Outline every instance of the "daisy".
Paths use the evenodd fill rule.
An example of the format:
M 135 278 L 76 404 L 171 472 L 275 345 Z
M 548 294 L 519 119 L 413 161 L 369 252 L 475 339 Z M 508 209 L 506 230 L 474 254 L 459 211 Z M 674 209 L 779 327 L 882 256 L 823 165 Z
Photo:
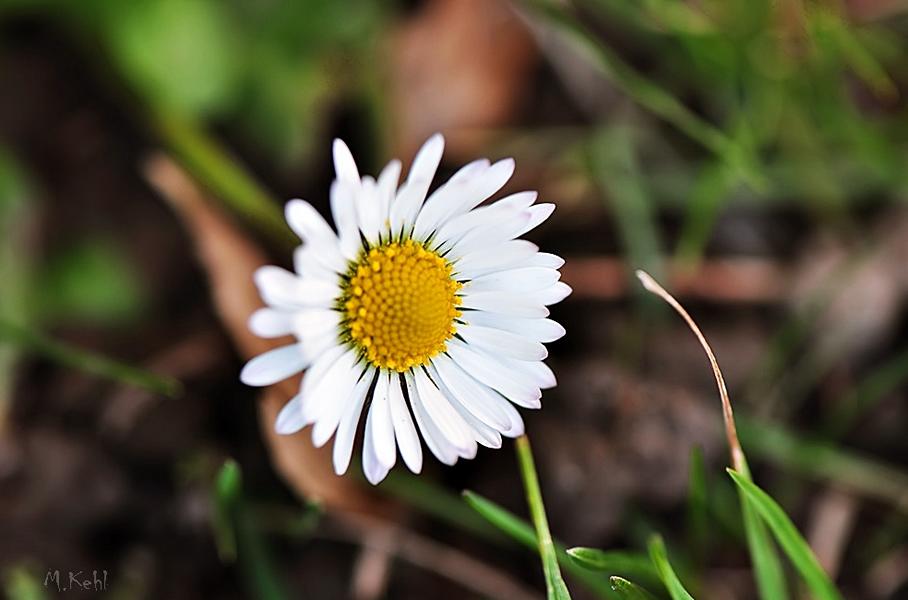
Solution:
M 535 204 L 536 192 L 520 192 L 480 206 L 503 187 L 515 170 L 512 158 L 491 164 L 485 158 L 466 165 L 432 193 L 428 193 L 443 152 L 444 138 L 437 133 L 418 152 L 404 184 L 398 186 L 402 163 L 394 159 L 376 178 L 360 175 L 350 151 L 342 141 L 334 140 L 333 153 L 336 175 L 330 191 L 330 206 L 337 232 L 304 200 L 291 200 L 286 207 L 286 221 L 304 243 L 294 253 L 295 273 L 271 265 L 260 268 L 254 280 L 267 307 L 254 312 L 248 325 L 253 333 L 265 338 L 293 335 L 298 341 L 255 357 L 242 369 L 241 380 L 251 386 L 268 386 L 306 369 L 298 394 L 278 413 L 276 432 L 290 435 L 311 424 L 313 444 L 321 447 L 334 435 L 333 464 L 338 475 L 348 470 L 358 423 L 366 412 L 362 465 L 367 479 L 374 485 L 384 478 L 400 456 L 409 469 L 418 474 L 424 462 L 420 434 L 429 450 L 445 465 L 476 456 L 477 445 L 500 448 L 503 438 L 523 435 L 524 423 L 515 407 L 540 408 L 542 390 L 556 385 L 555 374 L 542 362 L 548 355 L 543 343 L 563 337 L 565 329 L 550 318 L 547 306 L 563 300 L 572 290 L 559 280 L 562 258 L 538 251 L 538 246 L 518 238 L 550 217 L 554 204 Z

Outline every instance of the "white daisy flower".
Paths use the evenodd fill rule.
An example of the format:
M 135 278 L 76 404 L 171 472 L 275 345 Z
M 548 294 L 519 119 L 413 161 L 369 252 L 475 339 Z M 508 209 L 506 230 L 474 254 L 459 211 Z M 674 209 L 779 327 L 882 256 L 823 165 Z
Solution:
M 333 150 L 337 178 L 331 186 L 330 201 L 337 234 L 309 203 L 295 199 L 286 204 L 286 220 L 304 243 L 294 253 L 295 273 L 273 266 L 261 267 L 254 279 L 267 306 L 250 316 L 250 330 L 261 337 L 295 336 L 298 342 L 266 352 L 247 363 L 240 376 L 246 385 L 268 386 L 306 369 L 299 393 L 281 410 L 275 425 L 277 432 L 290 435 L 311 424 L 313 444 L 320 447 L 334 435 L 333 464 L 339 476 L 348 469 L 358 423 L 366 411 L 362 465 L 367 479 L 374 484 L 382 480 L 395 464 L 398 452 L 409 469 L 418 474 L 424 461 L 420 435 L 431 452 L 445 465 L 476 456 L 477 445 L 499 448 L 503 437 L 517 437 L 525 430 L 516 407 L 540 408 L 542 390 L 556 385 L 555 374 L 542 362 L 548 355 L 543 343 L 563 337 L 565 329 L 550 318 L 547 306 L 563 300 L 572 290 L 558 278 L 562 259 L 518 238 L 544 221 L 554 211 L 554 204 L 535 204 L 536 192 L 520 192 L 480 207 L 506 184 L 515 170 L 512 158 L 491 164 L 485 158 L 466 165 L 432 193 L 427 194 L 443 153 L 444 138 L 436 133 L 418 152 L 405 182 L 398 188 L 401 162 L 392 160 L 377 178 L 360 176 L 350 151 L 342 141 L 335 140 Z

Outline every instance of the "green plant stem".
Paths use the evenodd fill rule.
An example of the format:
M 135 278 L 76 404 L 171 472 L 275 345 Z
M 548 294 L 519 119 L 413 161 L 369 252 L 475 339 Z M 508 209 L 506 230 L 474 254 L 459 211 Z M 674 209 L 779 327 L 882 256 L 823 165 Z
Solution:
M 546 580 L 547 596 L 550 600 L 565 600 L 571 598 L 561 574 L 554 544 L 549 528 L 530 445 L 528 438 L 525 434 L 516 440 L 516 450 L 532 521 L 536 529 L 538 545 Z
M 182 392 L 182 385 L 177 379 L 152 373 L 44 336 L 4 320 L 0 319 L 0 343 L 7 342 L 65 366 L 72 367 L 108 379 L 143 389 L 169 397 L 178 397 Z
M 155 131 L 162 141 L 191 175 L 232 211 L 268 238 L 289 247 L 299 243 L 285 222 L 281 210 L 281 204 L 222 146 L 195 121 L 158 108 L 152 109 L 150 118 Z

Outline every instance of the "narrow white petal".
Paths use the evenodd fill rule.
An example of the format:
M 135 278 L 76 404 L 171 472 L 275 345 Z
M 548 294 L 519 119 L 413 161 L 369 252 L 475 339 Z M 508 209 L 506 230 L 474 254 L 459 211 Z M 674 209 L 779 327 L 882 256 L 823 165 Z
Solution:
M 366 421 L 363 452 L 363 470 L 367 480 L 372 484 L 376 485 L 386 477 L 390 469 L 382 464 L 378 457 L 376 442 L 374 436 L 374 431 L 373 421 L 375 417 L 375 407 L 373 405 L 368 412 Z
M 344 474 L 349 466 L 356 433 L 367 393 L 374 378 L 375 370 L 370 368 L 357 383 L 353 389 L 338 428 L 333 449 L 333 463 L 335 471 L 338 475 Z
M 340 273 L 345 269 L 338 270 L 334 261 L 325 258 L 320 252 L 321 247 L 317 244 L 313 245 L 307 244 L 296 248 L 293 253 L 294 269 L 298 275 L 308 278 L 313 278 L 330 282 L 336 282 Z M 337 255 L 343 262 L 343 258 L 340 254 L 340 250 L 338 245 Z
M 321 335 L 338 332 L 341 315 L 337 310 L 324 308 L 311 308 L 297 311 L 291 315 L 292 330 L 299 338 L 314 337 L 320 337 Z
M 522 266 L 534 266 L 558 269 L 564 265 L 564 259 L 556 255 L 548 253 L 539 252 L 532 256 L 524 262 Z
M 464 311 L 460 319 L 467 323 L 489 327 L 519 334 L 531 339 L 546 343 L 554 341 L 564 336 L 566 330 L 560 324 L 550 319 L 516 317 L 483 311 Z
M 502 356 L 497 356 L 498 360 L 508 369 L 516 373 L 521 377 L 537 386 L 541 389 L 549 389 L 557 386 L 557 380 L 553 372 L 544 362 L 538 361 L 524 361 Z
M 336 241 L 336 235 L 330 226 L 310 203 L 300 199 L 294 199 L 287 202 L 285 206 L 285 217 L 289 226 L 305 243 L 327 242 Z
M 453 359 L 451 363 L 456 371 L 460 373 L 462 389 L 467 390 L 468 394 L 458 396 L 462 403 L 471 398 L 475 403 L 494 408 L 495 412 L 503 415 L 503 422 L 499 423 L 486 420 L 485 422 L 508 437 L 517 437 L 524 433 L 524 424 L 522 418 L 514 405 L 498 392 L 481 382 L 465 371 Z
M 299 395 L 295 396 L 282 408 L 277 417 L 274 425 L 276 433 L 283 435 L 289 435 L 297 432 L 305 426 L 301 411 L 300 399 Z
M 390 227 L 390 208 L 395 198 L 401 170 L 401 162 L 398 160 L 393 160 L 386 165 L 380 174 L 377 180 L 378 195 L 381 207 L 380 212 L 383 232 Z
M 546 288 L 532 292 L 526 294 L 527 299 L 532 302 L 537 302 L 544 305 L 551 305 L 560 302 L 570 294 L 573 290 L 566 284 L 560 281 Z
M 280 267 L 268 265 L 257 269 L 254 275 L 254 281 L 263 299 L 269 304 L 281 307 L 304 307 L 308 306 L 325 307 L 332 305 L 340 293 L 339 287 L 334 283 L 320 279 L 299 276 Z
M 380 371 L 373 394 L 370 412 L 372 439 L 378 461 L 385 468 L 390 469 L 396 463 L 396 445 L 394 435 L 394 430 L 389 401 L 389 373 Z
M 504 269 L 525 261 L 538 252 L 538 246 L 526 240 L 513 240 L 503 244 L 492 252 L 483 250 L 465 255 L 454 263 L 454 269 L 459 281 L 473 279 L 483 275 Z
M 473 291 L 495 291 L 526 292 L 538 290 L 551 286 L 560 279 L 560 273 L 554 269 L 538 267 L 529 267 L 504 270 L 481 276 L 469 282 L 466 286 Z
M 442 434 L 427 413 L 411 372 L 407 372 L 404 376 L 408 394 L 416 422 L 428 448 L 442 464 L 452 465 L 456 463 L 459 457 L 458 451 Z
M 312 434 L 312 442 L 315 447 L 321 447 L 328 441 L 337 429 L 349 402 L 353 400 L 352 393 L 356 384 L 360 380 L 363 369 L 355 366 L 346 377 L 340 378 L 338 387 L 325 391 L 326 396 L 323 400 L 323 407 L 314 423 Z M 304 421 L 307 415 L 303 412 Z M 330 395 L 331 401 L 327 400 Z
M 307 381 L 311 374 L 307 373 L 303 378 L 301 389 L 302 411 L 307 423 L 315 423 L 330 410 L 334 403 L 342 402 L 352 388 L 360 371 L 356 368 L 357 354 L 354 350 L 345 350 L 327 369 L 314 385 L 307 386 Z
M 555 211 L 555 204 L 549 203 L 545 203 L 533 206 L 528 209 L 530 213 L 530 217 L 524 227 L 517 232 L 514 237 L 518 237 L 525 234 L 539 226 L 543 222 Z
M 520 317 L 543 318 L 549 316 L 549 310 L 543 305 L 541 301 L 531 294 L 522 294 L 503 292 L 472 292 L 466 289 L 462 295 L 463 300 L 462 307 L 466 309 L 480 310 Z
M 373 244 L 377 244 L 384 220 L 381 213 L 382 204 L 379 198 L 378 189 L 375 180 L 368 175 L 362 178 L 362 188 L 357 197 L 357 212 L 359 227 L 366 240 Z
M 476 448 L 475 441 L 466 423 L 441 393 L 436 386 L 421 369 L 416 369 L 413 373 L 419 395 L 428 414 L 444 437 L 455 447 L 461 457 L 472 458 L 475 454 Z
M 455 211 L 462 198 L 469 195 L 471 191 L 471 180 L 455 180 L 451 179 L 437 189 L 425 202 L 416 219 L 413 232 L 414 237 L 421 240 L 427 239 L 438 227 L 441 222 Z
M 448 342 L 447 352 L 463 369 L 479 381 L 498 391 L 509 400 L 517 405 L 529 408 L 538 408 L 541 404 L 541 390 L 536 386 L 517 379 L 514 372 L 509 370 L 493 356 L 468 346 L 456 338 Z
M 450 391 L 458 397 L 466 408 L 479 419 L 501 431 L 507 429 L 509 421 L 508 416 L 499 402 L 489 400 L 477 382 L 465 372 L 444 353 L 432 359 L 439 375 Z
M 504 204 L 504 199 L 487 206 L 482 206 L 473 210 L 450 219 L 440 228 L 436 237 L 439 247 L 448 247 L 474 228 L 493 225 L 510 219 L 520 214 L 525 207 L 513 206 L 509 203 Z
M 361 245 L 357 218 L 356 197 L 356 191 L 358 187 L 345 180 L 337 180 L 331 185 L 330 196 L 331 210 L 335 224 L 338 230 L 339 246 L 341 253 L 345 259 L 352 260 L 356 258 Z
M 428 139 L 416 154 L 406 180 L 423 182 L 425 187 L 422 191 L 422 195 L 425 196 L 438 168 L 444 149 L 444 138 L 440 133 L 436 133 Z
M 502 441 L 500 433 L 495 429 L 491 427 L 477 417 L 465 408 L 458 395 L 453 392 L 446 386 L 436 370 L 432 365 L 428 365 L 429 372 L 442 394 L 463 419 L 467 425 L 473 437 L 478 443 L 490 448 L 500 448 Z
M 517 237 L 525 230 L 532 216 L 529 211 L 521 211 L 507 220 L 474 229 L 466 234 L 453 245 L 448 255 L 452 260 L 471 253 L 498 246 Z
M 399 374 L 393 374 L 390 379 L 389 394 L 389 401 L 396 440 L 402 457 L 405 463 L 412 472 L 419 473 L 422 467 L 422 449 L 418 435 L 402 392 Z
M 459 334 L 470 346 L 477 346 L 492 354 L 502 354 L 523 361 L 539 361 L 545 359 L 548 355 L 546 348 L 541 343 L 516 334 L 486 327 L 474 325 L 467 325 L 457 329 Z
M 292 344 L 268 351 L 251 359 L 243 368 L 240 375 L 241 381 L 247 385 L 260 387 L 270 385 L 283 380 L 303 370 L 308 364 L 300 344 Z
M 339 139 L 335 139 L 333 143 L 333 154 L 336 176 L 338 180 L 358 183 L 360 179 L 357 167 L 351 152 L 345 142 Z
M 300 394 L 304 407 L 306 403 L 310 402 L 313 395 L 313 391 L 318 387 L 330 369 L 337 363 L 339 358 L 347 351 L 345 347 L 337 345 L 332 347 L 320 355 L 315 359 L 303 378 L 300 390 Z
M 251 332 L 259 337 L 268 338 L 272 338 L 279 337 L 293 333 L 293 313 L 281 310 L 270 308 L 260 308 L 251 315 L 248 321 L 248 327 Z

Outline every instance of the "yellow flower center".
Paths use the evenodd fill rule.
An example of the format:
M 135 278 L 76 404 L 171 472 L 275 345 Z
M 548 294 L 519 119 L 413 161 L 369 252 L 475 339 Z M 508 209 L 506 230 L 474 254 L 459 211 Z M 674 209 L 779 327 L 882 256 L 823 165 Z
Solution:
M 341 301 L 346 331 L 353 343 L 374 366 L 403 372 L 415 366 L 426 364 L 432 357 L 446 349 L 446 342 L 455 332 L 455 319 L 460 316 L 458 291 L 462 285 L 453 279 L 451 265 L 443 258 L 420 243 L 412 240 L 387 243 L 364 252 L 358 263 L 352 264 L 349 274 L 342 285 L 343 293 Z

